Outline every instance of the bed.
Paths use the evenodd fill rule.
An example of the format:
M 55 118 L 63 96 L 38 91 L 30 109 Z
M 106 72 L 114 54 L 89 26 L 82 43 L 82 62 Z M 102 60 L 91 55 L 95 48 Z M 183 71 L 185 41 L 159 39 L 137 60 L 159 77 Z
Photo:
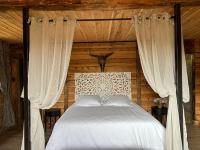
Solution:
M 165 128 L 152 116 L 138 105 L 130 101 L 130 73 L 115 73 L 115 75 L 106 73 L 99 75 L 102 76 L 110 76 L 108 77 L 90 77 L 93 76 L 97 76 L 97 74 L 89 74 L 85 75 L 79 74 L 75 76 L 76 82 L 76 103 L 71 106 L 62 116 L 55 125 L 51 136 L 46 147 L 46 150 L 120 150 L 164 150 L 165 136 Z M 107 88 L 104 92 L 105 86 L 101 86 L 105 81 L 110 84 L 115 84 L 115 86 L 111 85 L 106 85 L 112 89 Z M 87 80 L 87 90 L 83 89 L 83 84 L 77 82 L 82 82 L 83 76 L 85 83 Z M 91 95 L 83 98 L 79 95 Z M 96 93 L 100 96 L 93 98 Z M 115 78 L 112 82 L 110 78 Z M 122 94 L 126 93 L 126 95 L 121 96 Z M 94 90 L 98 86 L 98 90 Z M 87 75 L 90 76 L 88 80 Z M 100 82 L 98 78 L 101 78 Z M 110 91 L 107 94 L 106 91 Z

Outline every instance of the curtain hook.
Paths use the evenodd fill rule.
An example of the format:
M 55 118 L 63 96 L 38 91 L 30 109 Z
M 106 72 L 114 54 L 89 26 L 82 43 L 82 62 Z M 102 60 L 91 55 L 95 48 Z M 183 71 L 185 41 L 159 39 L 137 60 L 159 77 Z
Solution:
M 29 17 L 27 21 L 27 24 L 31 24 L 31 19 L 33 18 Z

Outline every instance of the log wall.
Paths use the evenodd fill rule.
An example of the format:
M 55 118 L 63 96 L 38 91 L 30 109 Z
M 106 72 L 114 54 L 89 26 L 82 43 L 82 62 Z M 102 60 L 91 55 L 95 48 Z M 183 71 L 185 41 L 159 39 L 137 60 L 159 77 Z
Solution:
M 100 69 L 98 65 L 97 60 L 89 55 L 89 50 L 93 54 L 103 54 L 111 52 L 115 53 L 108 59 L 105 70 L 107 72 L 123 72 L 130 71 L 132 74 L 132 97 L 133 101 L 139 104 L 147 110 L 151 110 L 150 109 L 153 104 L 154 106 L 153 99 L 159 95 L 155 94 L 146 81 L 143 74 L 137 52 L 137 47 L 135 42 L 125 42 L 123 43 L 92 43 L 74 44 L 73 47 L 71 59 L 69 67 L 67 81 L 64 89 L 60 99 L 54 107 L 61 108 L 63 113 L 64 109 L 68 107 L 74 103 L 74 94 L 75 90 L 74 83 L 74 73 L 79 72 L 100 72 Z M 194 54 L 194 62 L 195 84 L 194 94 L 195 102 L 195 119 L 200 121 L 200 62 L 200 40 L 186 40 L 185 43 L 185 47 L 186 53 Z
M 23 121 L 23 101 L 20 99 L 22 87 L 21 83 L 22 75 L 20 72 L 20 68 L 22 68 L 22 64 L 19 62 L 22 61 L 22 49 L 21 47 L 17 49 L 13 48 L 10 48 L 10 55 L 11 79 L 11 98 L 12 108 L 14 112 L 16 124 L 18 126 L 22 125 Z M 0 93 L 0 129 L 2 125 L 3 112 L 4 98 L 1 92 Z
M 89 56 L 89 50 L 93 54 L 106 54 L 114 51 L 114 54 L 108 58 L 105 69 L 105 72 L 131 72 L 132 80 L 132 86 L 131 84 L 132 92 L 132 100 L 138 103 L 147 110 L 149 110 L 153 104 L 153 99 L 157 96 L 152 90 L 146 82 L 146 81 L 141 70 L 140 64 L 137 55 L 137 49 L 136 42 L 115 42 L 113 43 L 78 43 L 73 45 L 72 53 L 69 67 L 67 81 L 59 102 L 58 101 L 54 107 L 61 108 L 64 112 L 64 107 L 68 108 L 67 107 L 74 103 L 75 92 L 74 73 L 80 73 L 87 72 L 85 73 L 96 72 L 100 72 L 100 68 L 97 62 L 96 58 Z
M 20 63 L 20 59 L 18 58 L 13 58 L 12 56 L 11 61 L 11 96 L 13 109 L 15 116 L 15 120 L 17 125 L 21 125 L 23 122 L 23 116 L 22 118 L 23 114 L 22 114 L 23 112 L 23 102 L 21 98 L 20 99 L 22 89 L 20 79 L 20 65 L 23 65 L 21 64 Z
M 2 125 L 3 113 L 3 103 L 4 105 L 3 100 L 3 96 L 1 92 L 0 95 L 0 129 Z
M 59 100 L 54 107 L 61 108 L 63 113 L 65 107 L 66 108 L 69 107 L 74 101 L 74 94 L 75 90 L 74 83 L 74 73 L 79 72 L 100 72 L 100 69 L 98 65 L 97 60 L 89 55 L 89 50 L 93 54 L 105 54 L 111 52 L 115 53 L 108 59 L 105 70 L 107 72 L 132 72 L 132 97 L 133 101 L 139 104 L 147 110 L 149 110 L 154 103 L 153 102 L 154 97 L 158 97 L 152 90 L 149 86 L 145 79 L 141 69 L 140 62 L 137 56 L 137 47 L 135 42 L 114 42 L 112 43 L 77 43 L 73 45 L 72 55 L 69 67 L 67 81 L 65 87 L 61 96 Z M 195 118 L 200 121 L 200 60 L 200 40 L 194 40 L 196 42 L 188 41 L 185 48 L 187 53 L 194 53 L 194 62 L 195 84 L 195 91 L 194 89 L 195 97 Z M 14 59 L 12 67 L 13 69 L 12 79 L 13 77 L 12 88 L 14 89 L 18 89 L 19 83 L 15 83 L 15 81 L 19 80 L 18 73 L 19 65 L 16 59 L 20 57 L 15 54 L 10 57 L 18 57 Z M 14 107 L 19 106 L 18 96 L 14 96 L 16 91 L 13 89 L 13 97 Z M 0 111 L 2 111 L 2 106 L 3 100 L 0 95 Z M 13 109 L 17 112 L 17 107 Z M 1 121 L 1 112 L 0 114 L 0 123 Z M 19 93 L 16 94 L 19 95 Z
M 195 40 L 194 56 L 194 60 L 195 74 L 195 92 L 194 90 L 195 96 L 195 119 L 199 121 L 200 121 L 200 40 Z

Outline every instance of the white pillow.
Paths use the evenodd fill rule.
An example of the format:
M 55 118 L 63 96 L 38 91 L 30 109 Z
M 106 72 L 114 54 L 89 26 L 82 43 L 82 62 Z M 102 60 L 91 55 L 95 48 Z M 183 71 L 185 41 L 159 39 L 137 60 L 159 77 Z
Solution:
M 127 96 L 120 95 L 116 95 L 114 96 L 110 96 L 107 100 L 103 105 L 104 106 L 131 106 L 131 101 L 129 97 Z
M 80 95 L 76 100 L 75 105 L 78 106 L 101 106 L 101 100 L 100 96 L 94 95 Z

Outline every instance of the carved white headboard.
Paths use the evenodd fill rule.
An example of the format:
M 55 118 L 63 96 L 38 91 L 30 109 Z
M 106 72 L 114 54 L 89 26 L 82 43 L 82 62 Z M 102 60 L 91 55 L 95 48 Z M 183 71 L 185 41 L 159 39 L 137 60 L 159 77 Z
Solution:
M 111 95 L 124 95 L 129 96 L 130 99 L 131 97 L 131 73 L 129 72 L 110 72 L 108 73 L 75 73 L 75 98 L 76 98 L 80 95 L 98 95 L 104 100 L 105 100 Z

